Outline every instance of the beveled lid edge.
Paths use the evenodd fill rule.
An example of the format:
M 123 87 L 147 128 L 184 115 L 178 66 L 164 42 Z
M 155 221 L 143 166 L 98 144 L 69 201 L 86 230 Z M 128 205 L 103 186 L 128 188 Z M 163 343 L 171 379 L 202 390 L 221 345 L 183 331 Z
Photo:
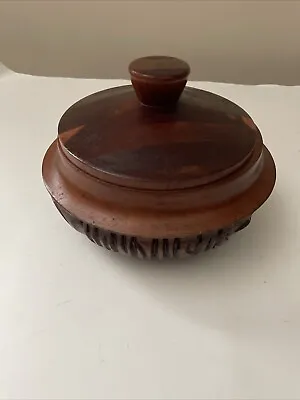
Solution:
M 172 56 L 154 55 L 150 55 L 152 56 L 139 57 L 130 62 L 128 69 L 130 74 L 134 79 L 143 80 L 148 80 L 160 82 L 162 81 L 167 82 L 182 80 L 186 80 L 191 70 L 189 64 L 185 61 L 176 57 Z
M 43 177 L 46 188 L 52 197 L 68 211 L 85 222 L 93 224 L 97 227 L 122 234 L 147 238 L 167 238 L 186 237 L 222 228 L 244 218 L 251 216 L 268 198 L 272 192 L 276 181 L 276 169 L 274 161 L 267 148 L 263 146 L 264 164 L 261 173 L 258 178 L 250 188 L 238 196 L 211 209 L 190 210 L 184 213 L 162 213 L 156 212 L 151 214 L 140 213 L 133 209 L 126 209 L 111 207 L 105 207 L 95 210 L 94 204 L 88 197 L 82 196 L 80 204 L 78 204 L 78 194 L 74 196 L 72 189 L 62 178 L 58 170 L 52 167 L 56 157 L 55 149 L 57 144 L 56 140 L 48 150 L 43 161 Z M 70 204 L 73 204 L 74 208 L 70 210 Z
M 71 109 L 75 108 L 82 102 L 100 93 L 95 92 L 80 99 L 69 107 L 63 114 L 60 119 L 58 125 L 58 133 L 57 138 L 62 146 L 62 150 L 69 160 L 80 169 L 97 178 L 101 181 L 117 185 L 134 189 L 167 190 L 187 189 L 219 180 L 224 178 L 241 167 L 251 156 L 253 150 L 249 152 L 245 158 L 238 163 L 229 168 L 210 176 L 206 178 L 201 177 L 187 178 L 184 182 L 178 181 L 171 182 L 161 181 L 155 181 L 129 177 L 112 173 L 100 168 L 97 168 L 73 154 L 69 150 L 65 145 L 63 138 L 66 139 L 74 134 L 84 126 L 78 126 L 68 131 L 64 132 L 59 129 L 62 121 Z M 255 131 L 255 145 L 263 146 L 263 141 L 261 133 L 249 114 L 239 105 L 223 96 L 203 89 L 199 89 L 192 87 L 186 87 L 185 91 L 191 93 L 200 91 L 215 96 L 221 100 L 226 102 L 237 108 L 244 114 L 241 118 L 244 124 Z M 103 90 L 101 93 L 111 93 L 115 90 L 130 89 L 134 90 L 131 85 L 122 85 Z

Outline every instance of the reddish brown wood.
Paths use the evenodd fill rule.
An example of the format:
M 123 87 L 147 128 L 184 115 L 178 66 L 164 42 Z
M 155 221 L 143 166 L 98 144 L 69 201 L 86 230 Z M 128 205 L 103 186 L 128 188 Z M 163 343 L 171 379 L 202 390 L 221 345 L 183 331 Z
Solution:
M 121 253 L 125 255 L 129 255 L 143 259 L 151 259 L 182 258 L 191 255 L 195 255 L 213 249 L 222 244 L 233 234 L 243 229 L 249 225 L 251 217 L 239 221 L 229 226 L 213 231 L 198 234 L 193 236 L 169 238 L 146 238 L 135 236 L 123 235 L 119 233 L 105 230 L 80 220 L 66 210 L 60 205 L 54 201 L 55 206 L 66 221 L 75 229 L 79 232 L 86 235 L 90 240 L 100 246 L 112 251 Z
M 129 71 L 131 75 L 131 82 L 141 103 L 148 106 L 157 107 L 169 107 L 174 105 L 178 100 L 186 84 L 190 69 L 187 63 L 174 57 L 158 56 L 150 56 L 134 60 L 129 66 Z
M 166 57 L 148 57 L 132 62 L 129 68 L 133 85 L 114 88 L 96 93 L 81 100 L 68 109 L 60 120 L 57 139 L 47 151 L 43 165 L 43 175 L 46 186 L 58 208 L 72 217 L 69 221 L 78 221 L 90 231 L 106 237 L 127 238 L 128 244 L 134 237 L 138 244 L 142 242 L 148 258 L 155 239 L 167 246 L 176 239 L 185 244 L 187 238 L 206 238 L 217 243 L 219 232 L 232 231 L 231 226 L 240 227 L 269 196 L 275 183 L 275 166 L 270 154 L 263 144 L 260 132 L 247 113 L 229 100 L 208 92 L 188 87 L 183 91 L 189 71 L 188 64 L 177 59 Z
M 123 86 L 97 93 L 78 102 L 65 113 L 59 124 L 59 140 L 63 151 L 70 160 L 96 177 L 117 184 L 140 188 L 159 189 L 174 189 L 190 187 L 215 181 L 231 173 L 242 165 L 250 156 L 256 144 L 262 146 L 260 133 L 244 110 L 229 101 L 211 93 L 191 88 L 186 89 L 175 109 L 146 107 L 140 105 L 131 86 Z

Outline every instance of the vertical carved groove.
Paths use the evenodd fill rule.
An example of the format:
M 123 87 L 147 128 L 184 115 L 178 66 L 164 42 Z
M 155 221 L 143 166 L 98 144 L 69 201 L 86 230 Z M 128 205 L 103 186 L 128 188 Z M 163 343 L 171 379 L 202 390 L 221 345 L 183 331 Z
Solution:
M 121 248 L 126 254 L 128 253 L 127 242 L 127 237 L 124 235 L 122 235 L 121 238 Z
M 207 251 L 211 249 L 213 241 L 212 238 L 209 238 L 209 239 L 205 247 L 205 251 Z
M 141 238 L 133 236 L 128 236 L 114 232 L 110 232 L 80 220 L 71 214 L 58 204 L 54 202 L 60 213 L 67 222 L 78 231 L 84 234 L 93 242 L 102 247 L 115 252 L 122 252 L 138 258 L 145 259 L 175 258 L 180 256 L 197 254 L 203 251 L 207 251 L 218 246 L 228 239 L 234 233 L 245 228 L 250 223 L 251 217 L 240 221 L 230 226 L 215 231 L 202 234 L 187 238 L 167 238 L 159 239 L 155 238 L 151 239 Z
M 93 239 L 94 237 L 94 242 L 100 246 L 101 246 L 101 243 L 99 239 L 99 229 L 96 227 L 94 227 L 94 232 Z
M 173 242 L 173 257 L 177 257 L 179 251 L 181 246 L 181 242 L 179 238 L 175 238 Z
M 193 254 L 197 254 L 201 251 L 203 244 L 203 237 L 200 233 L 200 235 L 198 235 L 196 240 L 195 253 Z
M 137 256 L 137 249 L 135 243 L 135 239 L 136 238 L 132 237 L 129 244 L 129 251 L 132 256 Z
M 169 250 L 169 240 L 167 239 L 163 239 L 163 245 L 162 243 L 163 250 L 162 248 L 163 252 L 163 256 L 164 258 L 168 258 L 170 257 Z
M 105 232 L 102 232 L 102 243 L 103 247 L 104 247 L 109 250 L 111 250 L 111 248 L 110 248 L 107 235 L 106 236 Z
M 90 228 L 88 224 L 86 223 L 83 224 L 85 233 L 90 239 L 90 237 L 89 232 L 90 234 Z
M 137 255 L 138 257 L 143 259 L 147 257 L 146 253 L 143 247 L 140 243 L 137 238 L 134 238 L 134 242 L 136 249 Z
M 111 249 L 115 252 L 118 252 L 117 241 L 117 235 L 115 233 L 111 233 L 110 236 L 110 245 Z
M 151 258 L 157 258 L 158 256 L 158 247 L 159 243 L 158 239 L 153 239 L 151 245 Z

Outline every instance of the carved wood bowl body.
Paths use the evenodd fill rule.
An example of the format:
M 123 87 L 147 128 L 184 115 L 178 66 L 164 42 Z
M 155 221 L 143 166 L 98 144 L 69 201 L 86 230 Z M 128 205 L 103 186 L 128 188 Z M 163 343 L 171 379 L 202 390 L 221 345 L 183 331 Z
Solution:
M 249 115 L 237 105 L 219 96 L 202 90 L 185 87 L 190 69 L 184 61 L 169 57 L 157 56 L 135 60 L 129 67 L 132 84 L 95 93 L 77 102 L 67 110 L 60 120 L 57 138 L 47 150 L 43 163 L 43 178 L 47 189 L 60 213 L 69 224 L 97 244 L 107 249 L 136 257 L 149 259 L 176 258 L 194 254 L 214 248 L 248 225 L 252 215 L 266 200 L 272 192 L 275 182 L 275 166 L 271 155 L 263 143 L 261 134 Z

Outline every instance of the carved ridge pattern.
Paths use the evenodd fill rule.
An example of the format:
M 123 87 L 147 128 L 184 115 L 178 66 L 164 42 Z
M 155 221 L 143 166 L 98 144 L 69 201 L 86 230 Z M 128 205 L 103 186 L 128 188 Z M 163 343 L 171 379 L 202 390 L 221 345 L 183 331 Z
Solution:
M 190 255 L 195 255 L 201 252 L 210 250 L 220 245 L 227 240 L 233 234 L 245 228 L 251 222 L 251 216 L 228 227 L 207 233 L 184 238 L 160 239 L 155 238 L 148 239 L 132 236 L 123 235 L 118 233 L 107 231 L 98 227 L 80 220 L 54 201 L 55 205 L 63 217 L 73 228 L 87 236 L 91 241 L 108 250 L 128 255 L 142 259 L 155 259 L 178 258 Z

